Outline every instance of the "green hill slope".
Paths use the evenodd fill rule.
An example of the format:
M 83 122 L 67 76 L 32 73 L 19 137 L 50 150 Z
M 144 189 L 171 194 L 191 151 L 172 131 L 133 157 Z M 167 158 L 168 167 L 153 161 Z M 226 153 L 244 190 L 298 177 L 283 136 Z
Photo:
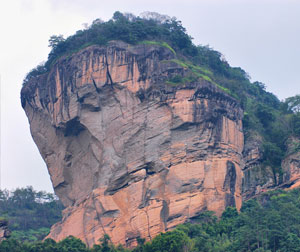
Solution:
M 41 191 L 37 192 L 31 186 L 26 188 L 21 188 L 10 192 L 6 190 L 2 191 L 0 189 L 0 218 L 8 220 L 8 227 L 11 232 L 11 237 L 19 240 L 20 241 L 33 241 L 42 239 L 49 233 L 51 225 L 61 220 L 61 213 L 63 206 L 53 194 Z

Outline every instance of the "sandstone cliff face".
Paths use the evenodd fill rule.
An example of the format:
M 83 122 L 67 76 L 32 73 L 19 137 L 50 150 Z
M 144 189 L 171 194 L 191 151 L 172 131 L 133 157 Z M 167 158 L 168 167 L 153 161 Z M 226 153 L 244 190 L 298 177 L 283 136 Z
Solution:
M 62 221 L 52 227 L 49 237 L 59 240 L 71 235 L 78 237 L 90 245 L 95 243 L 106 233 L 112 238 L 112 242 L 133 245 L 136 237 L 152 238 L 160 232 L 171 229 L 177 225 L 195 217 L 202 211 L 211 210 L 220 215 L 226 206 L 241 207 L 242 170 L 244 166 L 242 155 L 243 148 L 242 111 L 236 101 L 210 83 L 202 81 L 175 86 L 165 83 L 169 78 L 177 74 L 184 75 L 189 71 L 169 60 L 175 57 L 171 51 L 164 47 L 144 45 L 131 46 L 120 42 L 112 42 L 106 47 L 91 46 L 69 57 L 62 58 L 55 63 L 50 72 L 31 80 L 22 90 L 22 105 L 28 117 L 32 135 L 48 168 L 55 191 L 66 207 Z

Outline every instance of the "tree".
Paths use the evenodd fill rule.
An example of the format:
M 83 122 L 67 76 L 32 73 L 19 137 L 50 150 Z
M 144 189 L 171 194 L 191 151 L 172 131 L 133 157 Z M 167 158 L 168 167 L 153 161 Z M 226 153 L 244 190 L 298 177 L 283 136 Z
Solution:
M 49 45 L 47 45 L 53 49 L 51 50 L 55 50 L 58 46 L 61 43 L 65 41 L 65 38 L 64 40 L 63 35 L 52 35 L 49 40 Z
M 265 128 L 269 127 L 271 123 L 275 120 L 275 118 L 270 108 L 265 105 L 259 104 L 258 105 L 256 111 L 256 115 L 262 124 Z
M 169 21 L 173 19 L 171 17 L 167 15 L 163 15 L 156 12 L 153 12 L 147 11 L 142 13 L 141 12 L 140 17 L 147 20 L 153 20 L 159 23 L 167 23 L 165 22 Z
M 296 113 L 298 114 L 293 114 L 293 116 L 291 118 L 291 124 L 292 132 L 294 135 L 299 137 L 300 135 L 300 113 Z
M 8 219 L 9 223 L 8 227 L 11 232 L 12 230 L 12 237 L 23 241 L 26 240 L 34 241 L 43 239 L 49 232 L 50 226 L 61 219 L 61 213 L 63 206 L 54 195 L 41 191 L 37 192 L 31 187 L 27 187 L 25 188 L 18 188 L 12 192 L 0 190 L 0 216 Z
M 88 249 L 87 249 L 85 244 L 79 239 L 72 236 L 70 236 L 66 238 L 58 243 L 57 242 L 57 246 L 59 250 L 59 251 L 63 252 L 67 251 L 66 252 L 72 251 L 73 252 L 88 252 Z
M 117 11 L 113 14 L 113 20 L 116 22 L 124 22 L 129 20 L 121 13 L 122 12 Z
M 47 68 L 45 66 L 45 62 L 41 62 L 38 66 L 32 69 L 26 76 L 23 81 L 23 85 L 25 85 L 31 78 L 36 77 L 42 74 L 47 72 Z
M 171 251 L 174 252 L 178 252 L 189 251 L 190 245 L 191 247 L 191 242 L 188 236 L 182 231 L 178 230 L 168 232 L 160 234 L 153 239 L 151 243 L 146 243 L 145 248 L 145 252 L 167 252 Z
M 287 109 L 288 112 L 299 113 L 300 113 L 300 95 L 295 95 L 295 96 L 287 98 L 286 100 L 285 98 L 284 104 L 286 105 Z
M 24 248 L 23 250 L 22 246 L 17 240 L 13 239 L 7 239 L 9 240 L 5 240 L 0 243 L 0 251 L 3 252 L 13 252 L 11 251 L 18 252 L 24 252 Z
M 288 233 L 286 237 L 280 241 L 280 247 L 283 249 L 280 251 L 296 252 L 300 252 L 300 239 L 296 234 L 292 233 Z

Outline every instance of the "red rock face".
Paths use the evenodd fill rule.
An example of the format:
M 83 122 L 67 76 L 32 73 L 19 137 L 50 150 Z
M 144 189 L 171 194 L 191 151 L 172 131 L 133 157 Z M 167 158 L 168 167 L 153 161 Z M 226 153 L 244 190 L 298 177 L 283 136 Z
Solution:
M 170 61 L 175 56 L 167 48 L 145 45 L 132 46 L 119 42 L 112 42 L 106 47 L 91 46 L 71 56 L 60 59 L 52 68 L 50 72 L 31 80 L 22 90 L 22 104 L 29 119 L 32 135 L 47 165 L 55 191 L 66 207 L 62 221 L 52 227 L 49 237 L 60 240 L 70 235 L 77 236 L 89 245 L 96 243 L 106 233 L 111 237 L 113 242 L 133 246 L 137 237 L 150 239 L 159 233 L 173 228 L 177 225 L 196 217 L 204 210 L 211 210 L 220 215 L 226 206 L 241 207 L 242 159 L 243 141 L 242 124 L 242 111 L 236 101 L 212 84 L 200 80 L 194 83 L 181 84 L 177 86 L 166 84 L 169 77 L 178 74 L 184 75 L 187 70 Z
M 300 143 L 300 138 L 291 137 L 287 140 L 288 144 L 288 149 L 287 154 L 285 158 L 282 163 L 282 167 L 284 172 L 283 180 L 283 184 L 282 187 L 290 189 L 298 188 L 300 185 L 300 153 L 299 149 Z

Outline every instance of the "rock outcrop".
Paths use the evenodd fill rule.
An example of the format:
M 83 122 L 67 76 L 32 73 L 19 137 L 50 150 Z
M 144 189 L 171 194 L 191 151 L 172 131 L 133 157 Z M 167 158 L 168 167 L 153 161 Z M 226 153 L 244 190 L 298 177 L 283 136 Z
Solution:
M 283 182 L 280 186 L 284 188 L 289 188 L 291 189 L 296 188 L 300 186 L 300 139 L 298 138 L 290 137 L 288 140 L 288 147 L 287 154 L 285 158 L 282 163 L 283 173 Z
M 263 162 L 263 141 L 261 136 L 256 132 L 251 132 L 251 135 L 245 142 L 243 153 L 244 167 L 243 166 L 242 192 L 243 200 L 249 199 L 269 190 L 272 190 L 280 188 L 287 189 L 292 189 L 300 186 L 300 139 L 293 137 L 287 138 L 287 148 L 286 155 L 282 161 L 281 166 L 281 170 L 282 174 L 277 174 L 275 176 L 271 166 L 266 166 Z
M 245 164 L 243 168 L 242 167 L 244 177 L 243 175 L 242 190 L 243 200 L 246 200 L 263 192 L 269 189 L 277 186 L 277 182 L 275 180 L 273 172 L 271 167 L 267 167 L 262 164 L 263 156 L 263 141 L 262 137 L 256 132 L 252 131 L 250 135 L 245 142 L 244 146 L 243 155 L 243 159 Z
M 8 228 L 8 222 L 5 220 L 1 219 L 0 222 L 0 242 L 1 242 L 6 239 L 10 237 L 10 232 Z
M 109 43 L 107 47 L 91 46 L 72 55 L 61 58 L 52 66 L 51 71 L 33 79 L 23 87 L 21 95 L 22 105 L 28 117 L 32 135 L 48 168 L 55 192 L 66 207 L 63 214 L 63 220 L 52 227 L 49 237 L 59 240 L 71 235 L 79 237 L 89 245 L 96 243 L 105 233 L 111 237 L 113 242 L 131 246 L 137 237 L 150 239 L 160 232 L 169 230 L 179 224 L 196 217 L 204 210 L 211 210 L 220 215 L 226 206 L 241 206 L 243 154 L 242 110 L 236 101 L 213 84 L 203 80 L 178 85 L 168 84 L 168 79 L 177 75 L 185 76 L 190 71 L 172 61 L 175 56 L 168 48 L 152 45 L 141 45 L 133 46 L 117 41 Z

